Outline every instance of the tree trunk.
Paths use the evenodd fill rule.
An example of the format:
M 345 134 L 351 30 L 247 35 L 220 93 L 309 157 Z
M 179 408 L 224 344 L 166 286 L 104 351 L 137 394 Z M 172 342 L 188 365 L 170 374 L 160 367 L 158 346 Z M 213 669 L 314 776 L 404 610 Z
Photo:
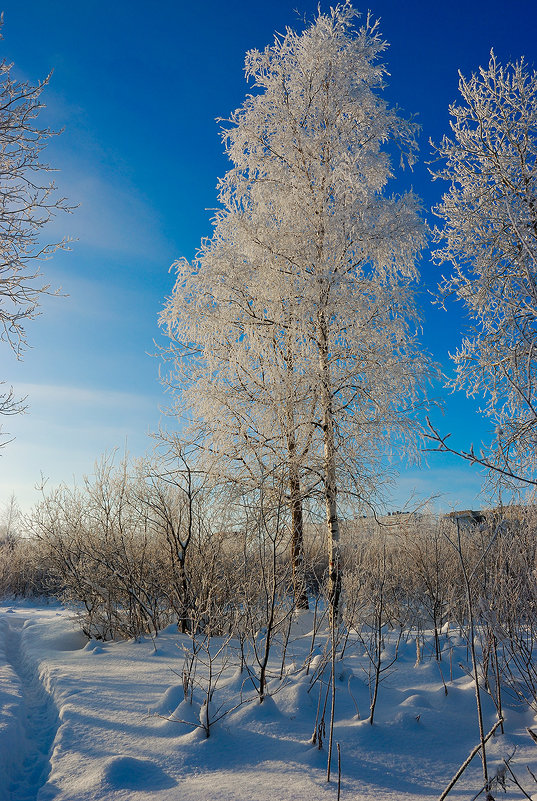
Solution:
M 322 423 L 324 446 L 324 486 L 326 511 L 328 531 L 328 568 L 329 572 L 328 595 L 330 610 L 330 624 L 333 628 L 338 625 L 340 614 L 341 576 L 340 553 L 340 537 L 337 507 L 337 487 L 332 396 L 328 354 L 328 340 L 324 315 L 321 315 L 320 338 L 321 401 L 323 423 Z
M 305 571 L 303 545 L 303 513 L 299 466 L 297 462 L 297 448 L 294 399 L 291 391 L 288 395 L 286 408 L 287 442 L 289 465 L 289 488 L 291 515 L 291 556 L 293 587 L 293 599 L 296 609 L 308 610 L 309 606 L 305 576 Z M 291 343 L 288 338 L 287 345 L 286 364 L 290 386 L 292 389 L 294 384 L 293 377 L 293 355 Z
M 291 511 L 291 522 L 292 526 L 291 537 L 291 552 L 294 600 L 295 608 L 308 611 L 309 607 L 305 575 L 303 544 L 303 514 L 300 481 L 296 467 L 291 463 L 289 480 Z

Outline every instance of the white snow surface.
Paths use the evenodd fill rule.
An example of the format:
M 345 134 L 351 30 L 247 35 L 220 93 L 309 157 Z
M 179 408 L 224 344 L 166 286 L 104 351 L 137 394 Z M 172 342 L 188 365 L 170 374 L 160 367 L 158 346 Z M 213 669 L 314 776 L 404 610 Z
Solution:
M 318 680 L 309 692 L 312 676 L 322 660 L 317 656 L 308 673 L 304 667 L 310 648 L 313 615 L 304 612 L 293 624 L 281 682 L 281 650 L 274 649 L 269 686 L 272 695 L 261 704 L 255 700 L 246 702 L 214 724 L 208 740 L 202 728 L 204 671 L 199 667 L 192 702 L 183 698 L 182 669 L 190 638 L 169 627 L 153 641 L 106 642 L 89 641 L 77 630 L 69 613 L 59 606 L 0 606 L 0 801 L 91 801 L 123 799 L 169 801 L 319 801 L 337 798 L 337 742 L 341 750 L 341 800 L 413 801 L 437 798 L 478 741 L 473 684 L 468 675 L 467 651 L 463 641 L 451 635 L 453 680 L 451 676 L 447 640 L 440 668 L 426 646 L 422 661 L 417 665 L 414 641 L 400 643 L 398 659 L 381 684 L 374 725 L 369 724 L 369 696 L 363 647 L 351 637 L 343 660 L 337 663 L 334 751 L 331 783 L 326 782 L 327 735 L 321 751 L 311 743 L 321 684 Z M 506 697 L 505 734 L 494 737 L 487 746 L 492 776 L 517 747 L 511 765 L 527 790 L 537 800 L 537 789 L 525 767 L 537 771 L 537 749 L 525 729 L 537 725 L 533 714 Z M 231 641 L 225 650 L 229 664 L 217 684 L 209 708 L 211 715 L 255 696 Z M 471 799 L 482 786 L 480 758 L 476 757 L 450 794 L 449 799 Z M 491 700 L 485 697 L 485 725 L 488 731 L 497 719 Z M 514 786 L 496 796 L 509 800 L 522 797 Z M 216 650 L 223 642 L 215 637 L 212 647 Z M 387 656 L 395 641 L 386 643 Z M 445 695 L 441 671 L 448 687 Z

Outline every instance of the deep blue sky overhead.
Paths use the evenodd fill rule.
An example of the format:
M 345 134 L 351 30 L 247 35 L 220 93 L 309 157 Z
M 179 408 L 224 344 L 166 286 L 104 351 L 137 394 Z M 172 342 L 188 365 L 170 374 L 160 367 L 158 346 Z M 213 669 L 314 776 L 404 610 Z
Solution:
M 216 206 L 216 182 L 227 168 L 215 118 L 225 117 L 242 102 L 247 89 L 242 70 L 245 50 L 270 44 L 274 32 L 302 25 L 295 9 L 312 20 L 318 0 L 280 0 L 254 5 L 244 1 L 195 3 L 167 0 L 152 4 L 133 1 L 79 3 L 66 0 L 4 0 L 3 57 L 14 62 L 17 77 L 35 82 L 54 69 L 40 122 L 65 131 L 47 147 L 46 160 L 59 169 L 55 179 L 62 193 L 81 206 L 70 216 L 58 215 L 48 234 L 49 241 L 67 235 L 76 238 L 69 253 L 59 253 L 42 267 L 47 280 L 68 296 L 45 300 L 42 317 L 28 326 L 31 348 L 19 364 L 4 344 L 0 351 L 0 376 L 29 398 L 28 414 L 6 420 L 3 427 L 16 437 L 0 455 L 0 508 L 13 491 L 25 508 L 37 497 L 33 488 L 42 473 L 51 484 L 81 479 L 101 453 L 120 447 L 140 456 L 152 446 L 147 432 L 157 429 L 166 400 L 158 381 L 158 360 L 151 357 L 158 334 L 157 316 L 174 283 L 168 268 L 177 257 L 193 257 L 202 237 L 210 234 L 211 209 Z M 437 141 L 448 128 L 448 104 L 457 99 L 458 69 L 467 75 L 488 62 L 491 46 L 502 63 L 524 55 L 530 63 L 537 63 L 537 10 L 534 0 L 470 0 L 439 4 L 394 0 L 372 0 L 370 8 L 390 46 L 384 57 L 390 74 L 386 96 L 408 113 L 415 113 L 422 126 L 420 162 L 408 178 L 423 201 L 427 215 L 445 187 L 431 181 L 424 162 L 430 157 L 429 137 Z M 454 459 L 432 453 L 428 469 L 403 468 L 391 508 L 400 508 L 414 490 L 419 498 L 442 492 L 436 507 L 479 507 L 480 472 Z M 439 272 L 425 253 L 422 263 L 425 347 L 449 371 L 448 351 L 456 349 L 465 320 L 457 308 L 444 312 L 431 306 L 428 292 L 435 289 Z M 487 437 L 486 425 L 476 413 L 478 404 L 454 395 L 446 396 L 446 415 L 434 414 L 439 424 L 462 448 Z M 365 13 L 368 5 L 354 4 Z

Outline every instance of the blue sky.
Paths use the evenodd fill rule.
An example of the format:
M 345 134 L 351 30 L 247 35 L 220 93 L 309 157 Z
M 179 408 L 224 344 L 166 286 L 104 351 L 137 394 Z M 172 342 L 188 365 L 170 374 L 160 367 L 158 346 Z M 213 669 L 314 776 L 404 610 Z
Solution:
M 182 255 L 192 259 L 202 237 L 210 234 L 211 209 L 216 206 L 216 182 L 228 167 L 214 118 L 225 117 L 242 102 L 247 89 L 242 70 L 245 50 L 269 44 L 274 32 L 302 25 L 294 8 L 312 19 L 318 0 L 281 0 L 255 5 L 244 1 L 192 3 L 164 0 L 150 5 L 137 0 L 84 3 L 61 0 L 4 0 L 3 57 L 14 62 L 17 77 L 36 81 L 54 69 L 40 122 L 65 131 L 47 147 L 47 160 L 60 170 L 55 177 L 62 193 L 81 206 L 70 216 L 60 215 L 50 227 L 48 238 L 75 237 L 70 253 L 59 253 L 42 267 L 47 280 L 64 291 L 66 297 L 45 299 L 42 316 L 27 327 L 32 347 L 18 364 L 5 345 L 0 352 L 0 376 L 28 398 L 28 413 L 5 421 L 3 428 L 16 438 L 0 455 L 0 508 L 13 491 L 24 508 L 38 497 L 34 487 L 43 475 L 51 485 L 81 480 L 101 454 L 117 448 L 140 456 L 153 446 L 148 433 L 173 422 L 160 414 L 167 401 L 158 382 L 158 360 L 151 357 L 159 336 L 157 316 L 173 286 L 170 264 Z M 385 58 L 390 75 L 386 96 L 408 113 L 416 113 L 422 126 L 420 162 L 409 179 L 428 210 L 441 198 L 442 184 L 431 182 L 424 162 L 430 157 L 429 138 L 437 141 L 448 128 L 448 104 L 457 99 L 458 68 L 467 75 L 488 61 L 491 46 L 501 62 L 525 56 L 530 63 L 537 63 L 535 0 L 470 0 L 439 4 L 394 0 L 370 0 L 373 14 L 381 18 L 381 30 L 390 45 Z M 390 508 L 402 508 L 408 496 L 442 495 L 432 505 L 443 508 L 479 506 L 480 472 L 455 459 L 431 453 L 428 468 L 403 468 Z M 431 305 L 429 292 L 435 290 L 439 272 L 425 253 L 421 266 L 426 348 L 449 371 L 448 352 L 456 349 L 465 320 L 458 308 L 444 312 Z M 487 438 L 487 427 L 477 413 L 478 404 L 459 395 L 446 396 L 446 415 L 436 414 L 435 421 L 463 448 Z M 355 3 L 363 13 L 369 7 Z

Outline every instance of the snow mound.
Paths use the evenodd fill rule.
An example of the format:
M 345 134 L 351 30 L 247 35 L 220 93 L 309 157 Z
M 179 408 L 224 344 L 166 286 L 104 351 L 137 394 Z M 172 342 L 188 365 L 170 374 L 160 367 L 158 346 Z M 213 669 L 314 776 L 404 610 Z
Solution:
M 82 649 L 88 644 L 88 637 L 81 632 L 75 631 L 71 632 L 67 631 L 49 641 L 49 646 L 58 651 L 73 651 Z
M 92 652 L 96 654 L 104 653 L 104 649 L 101 642 L 95 639 L 91 639 L 83 646 L 83 650 L 87 652 Z
M 431 709 L 432 707 L 431 703 L 422 695 L 418 694 L 412 694 L 406 698 L 401 702 L 400 706 L 407 707 L 413 707 L 421 709 Z
M 171 777 L 157 764 L 149 760 L 120 755 L 108 759 L 103 767 L 102 782 L 111 790 L 131 790 L 154 791 L 173 787 L 178 783 Z
M 151 712 L 158 715 L 170 715 L 181 703 L 184 699 L 184 689 L 182 684 L 173 684 L 163 694 L 160 700 L 151 708 Z

